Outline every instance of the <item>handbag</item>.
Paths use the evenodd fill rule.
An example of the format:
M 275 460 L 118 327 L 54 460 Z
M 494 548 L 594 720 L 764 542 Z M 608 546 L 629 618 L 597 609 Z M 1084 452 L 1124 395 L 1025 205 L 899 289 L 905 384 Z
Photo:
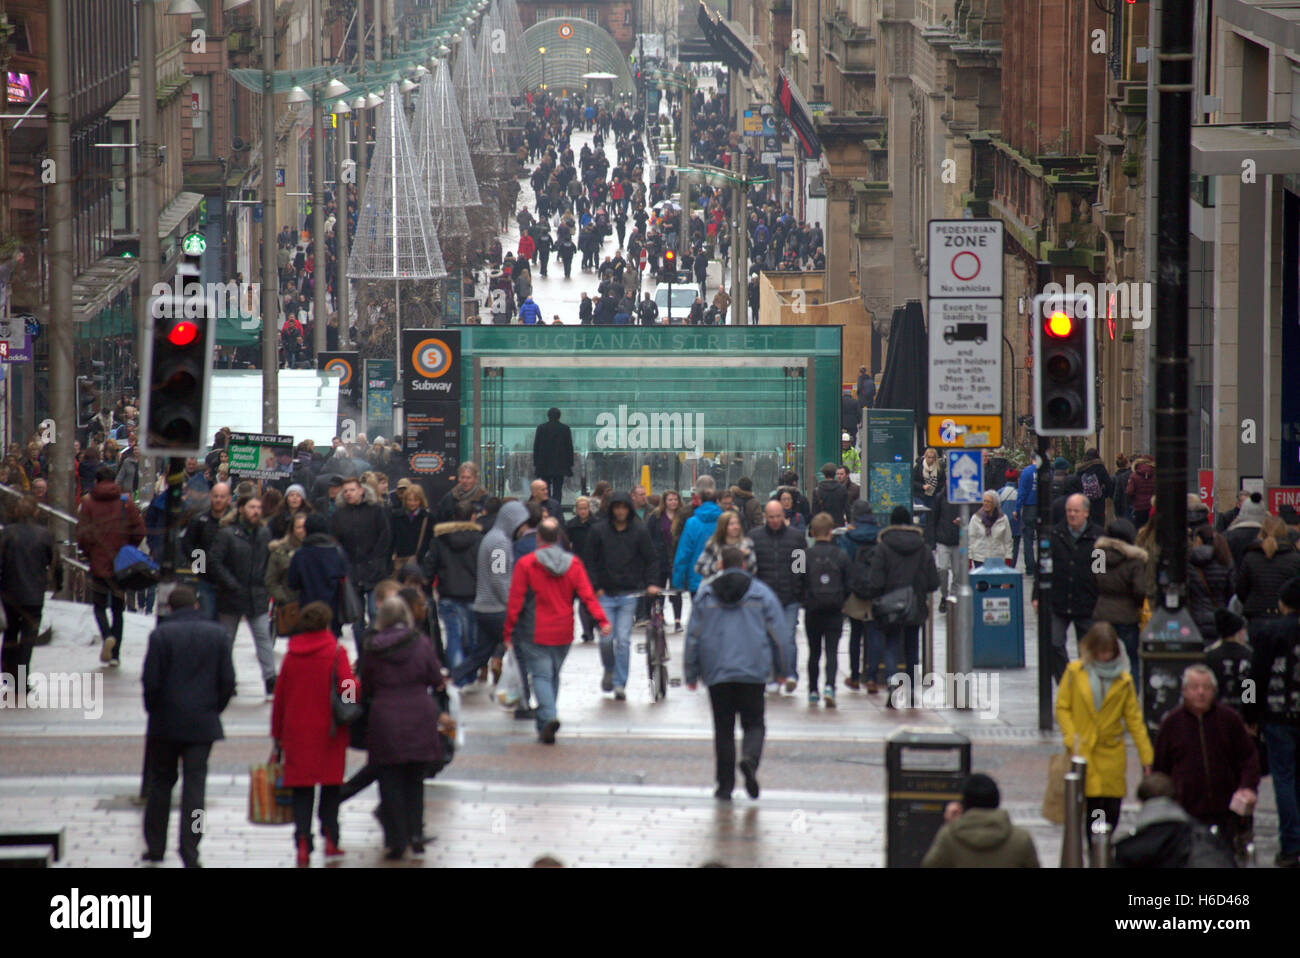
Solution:
M 407 564 L 415 561 L 417 557 L 421 554 L 425 534 L 428 524 L 428 516 L 426 515 L 421 525 L 419 533 L 417 537 L 416 550 L 414 554 L 406 556 L 394 556 L 393 571 L 394 577 L 400 577 L 401 570 Z
M 891 589 L 872 602 L 872 613 L 876 623 L 884 628 L 909 624 L 915 616 L 916 599 L 915 591 L 910 584 Z
M 301 605 L 297 602 L 275 604 L 275 623 L 277 636 L 291 636 L 297 631 L 297 623 Z
M 1065 821 L 1065 777 L 1070 768 L 1070 754 L 1063 752 L 1054 752 L 1049 759 L 1048 778 L 1041 809 L 1043 817 L 1054 824 L 1063 825 Z
M 353 624 L 361 619 L 362 610 L 360 597 L 349 576 L 345 576 L 340 582 L 339 589 L 339 614 L 342 624 Z
M 248 817 L 250 823 L 272 825 L 287 824 L 293 820 L 292 791 L 282 786 L 283 770 L 280 753 L 276 749 L 267 763 L 250 766 Z
M 866 621 L 872 617 L 872 603 L 850 592 L 844 603 L 842 610 L 843 614 L 857 621 Z
M 338 667 L 338 653 L 342 651 L 342 644 L 336 644 L 336 654 L 331 668 L 330 687 L 331 719 L 332 723 L 331 734 L 340 726 L 347 726 L 359 719 L 364 712 L 364 708 L 355 698 L 356 685 L 354 681 L 352 691 L 353 695 L 351 701 L 339 690 Z

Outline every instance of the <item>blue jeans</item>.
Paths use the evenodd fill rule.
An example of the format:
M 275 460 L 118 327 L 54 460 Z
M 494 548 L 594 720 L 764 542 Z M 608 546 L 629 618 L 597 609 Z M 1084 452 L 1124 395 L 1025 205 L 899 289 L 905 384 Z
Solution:
M 1297 798 L 1296 764 L 1297 750 L 1300 746 L 1300 729 L 1293 726 L 1265 722 L 1262 729 L 1268 755 L 1269 769 L 1272 776 L 1279 821 L 1279 843 L 1283 854 L 1290 856 L 1300 854 L 1300 809 Z
M 216 607 L 216 591 L 212 583 L 204 577 L 198 579 L 196 583 L 200 612 L 203 619 L 215 622 L 217 618 Z
M 629 679 L 630 640 L 638 596 L 634 592 L 612 595 L 607 594 L 599 599 L 612 628 L 611 635 L 600 637 L 600 648 L 603 667 L 614 672 L 613 682 L 616 688 L 625 688 Z
M 472 602 L 446 598 L 438 600 L 438 610 L 443 620 L 444 642 L 447 660 L 444 664 L 453 670 L 463 659 L 467 652 L 467 647 L 474 641 L 474 614 L 472 610 Z
M 473 682 L 479 670 L 490 662 L 502 638 L 506 612 L 475 612 L 475 641 L 464 660 L 452 670 L 452 679 L 458 687 L 463 688 Z
M 561 669 L 569 651 L 570 645 L 539 645 L 533 642 L 521 642 L 514 645 L 522 666 L 530 678 L 537 703 L 535 714 L 536 727 L 540 732 L 548 722 L 557 718 L 557 702 Z
M 890 676 L 897 672 L 903 663 L 904 654 L 901 628 L 890 630 L 888 635 L 872 620 L 865 622 L 867 637 L 867 662 L 862 678 L 866 681 L 876 681 L 882 669 L 884 682 L 888 682 Z

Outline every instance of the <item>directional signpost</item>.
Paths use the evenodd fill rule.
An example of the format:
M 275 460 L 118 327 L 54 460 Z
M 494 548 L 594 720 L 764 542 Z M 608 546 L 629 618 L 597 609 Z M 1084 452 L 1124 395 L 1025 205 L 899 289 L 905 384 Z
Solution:
M 958 559 L 955 564 L 955 605 L 949 618 L 947 670 L 953 673 L 968 673 L 973 667 L 973 597 L 969 576 L 969 523 L 972 506 L 980 504 L 983 490 L 982 449 L 1002 445 L 1002 394 L 1003 224 L 999 220 L 962 219 L 958 220 L 931 220 L 928 225 L 929 361 L 928 439 L 935 447 L 947 447 L 948 501 L 961 507 Z

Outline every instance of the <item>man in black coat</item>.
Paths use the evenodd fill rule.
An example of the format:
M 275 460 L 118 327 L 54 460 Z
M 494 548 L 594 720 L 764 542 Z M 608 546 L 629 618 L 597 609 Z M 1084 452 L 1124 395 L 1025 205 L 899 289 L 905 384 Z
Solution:
M 1073 624 L 1077 642 L 1093 624 L 1093 613 L 1098 595 L 1097 579 L 1092 569 L 1096 541 L 1103 533 L 1102 529 L 1089 520 L 1090 506 L 1087 497 L 1080 493 L 1073 493 L 1064 501 L 1065 520 L 1053 526 L 1050 533 L 1052 567 L 1051 602 L 1052 649 L 1051 654 L 1053 674 L 1058 684 L 1068 665 L 1067 629 Z M 1034 608 L 1040 615 L 1050 610 L 1039 610 L 1039 584 L 1036 579 L 1033 595 Z
M 147 750 L 148 797 L 144 815 L 145 861 L 160 862 L 164 858 L 172 792 L 178 776 L 178 763 L 184 772 L 181 800 L 180 855 L 187 868 L 199 866 L 198 847 L 203 834 L 207 764 L 213 742 L 224 737 L 220 716 L 235 692 L 236 682 L 231 650 L 222 627 L 202 617 L 195 592 L 189 585 L 178 585 L 169 596 L 170 613 L 150 635 L 142 676 L 144 703 L 148 715 Z
M 378 502 L 373 491 L 355 478 L 346 478 L 339 496 L 343 501 L 337 505 L 331 520 L 331 532 L 345 552 L 349 565 L 348 574 L 361 602 L 362 617 L 354 624 L 354 638 L 360 635 L 368 621 L 372 621 L 377 613 L 373 588 L 391 573 L 391 531 L 389 510 Z
M 1250 634 L 1253 647 L 1252 673 L 1263 685 L 1253 706 L 1247 705 L 1246 719 L 1259 724 L 1267 752 L 1279 816 L 1279 850 L 1274 863 L 1280 867 L 1300 868 L 1300 815 L 1297 811 L 1298 796 L 1296 759 L 1300 745 L 1300 618 L 1300 575 L 1284 583 L 1278 597 L 1279 617 L 1264 621 Z
M 602 636 L 600 647 L 603 666 L 602 691 L 613 691 L 617 700 L 624 700 L 629 673 L 631 633 L 633 629 L 638 592 L 657 594 L 661 579 L 656 552 L 648 528 L 636 515 L 632 499 L 628 493 L 620 492 L 612 496 L 609 515 L 606 519 L 594 522 L 587 536 L 585 562 L 590 573 L 593 587 L 612 626 L 611 634 Z
M 805 536 L 789 526 L 779 500 L 769 500 L 764 509 L 764 524 L 749 531 L 757 564 L 757 578 L 773 590 L 782 606 L 786 619 L 786 633 L 777 637 L 786 667 L 785 691 L 793 693 L 798 681 L 796 633 L 800 606 L 804 593 L 808 544 Z M 778 690 L 774 681 L 768 691 Z
M 39 523 L 37 502 L 34 497 L 25 496 L 13 505 L 8 523 L 0 534 L 0 590 L 8 624 L 4 634 L 3 651 L 0 655 L 0 672 L 11 676 L 15 691 L 19 686 L 19 668 L 29 669 L 33 649 L 37 640 L 42 616 L 46 585 L 54 555 L 51 533 Z
M 265 582 L 269 555 L 270 533 L 261 520 L 261 500 L 255 496 L 239 499 L 236 514 L 225 519 L 206 559 L 209 573 L 216 583 L 218 621 L 225 631 L 232 651 L 241 620 L 247 620 L 253 635 L 268 701 L 272 700 L 276 674 L 274 648 L 269 623 L 269 594 Z
M 886 681 L 890 686 L 887 707 L 896 706 L 894 692 L 899 690 L 889 681 L 901 665 L 910 676 L 919 662 L 919 628 L 923 623 L 930 604 L 929 597 L 939 586 L 939 573 L 925 539 L 923 529 L 913 524 L 911 515 L 905 506 L 897 505 L 891 512 L 890 525 L 879 533 L 868 566 L 868 598 L 878 599 L 895 590 L 911 588 L 913 596 L 912 613 L 901 622 L 878 626 L 884 637 Z M 907 705 L 913 704 L 911 697 L 903 697 Z M 902 651 L 903 663 L 898 662 L 898 651 Z
M 570 427 L 560 421 L 561 411 L 556 407 L 551 407 L 547 413 L 547 422 L 539 425 L 535 433 L 533 449 L 533 475 L 546 481 L 552 499 L 562 503 L 562 490 L 564 479 L 573 474 L 574 449 Z
M 812 511 L 814 515 L 821 512 L 828 512 L 836 528 L 844 526 L 848 507 L 848 492 L 847 487 L 836 480 L 836 467 L 834 463 L 825 463 L 821 470 L 824 479 L 813 489 Z

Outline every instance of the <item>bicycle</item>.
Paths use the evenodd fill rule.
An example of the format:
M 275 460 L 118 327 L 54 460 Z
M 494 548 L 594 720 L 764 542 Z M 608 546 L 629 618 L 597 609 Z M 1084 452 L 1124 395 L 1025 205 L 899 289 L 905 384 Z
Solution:
M 653 702 L 659 702 L 666 698 L 668 687 L 681 687 L 681 678 L 670 678 L 666 662 L 670 661 L 665 629 L 663 609 L 665 593 L 661 592 L 652 598 L 649 622 L 647 626 L 646 641 L 638 644 L 637 651 L 646 653 L 647 672 Z

